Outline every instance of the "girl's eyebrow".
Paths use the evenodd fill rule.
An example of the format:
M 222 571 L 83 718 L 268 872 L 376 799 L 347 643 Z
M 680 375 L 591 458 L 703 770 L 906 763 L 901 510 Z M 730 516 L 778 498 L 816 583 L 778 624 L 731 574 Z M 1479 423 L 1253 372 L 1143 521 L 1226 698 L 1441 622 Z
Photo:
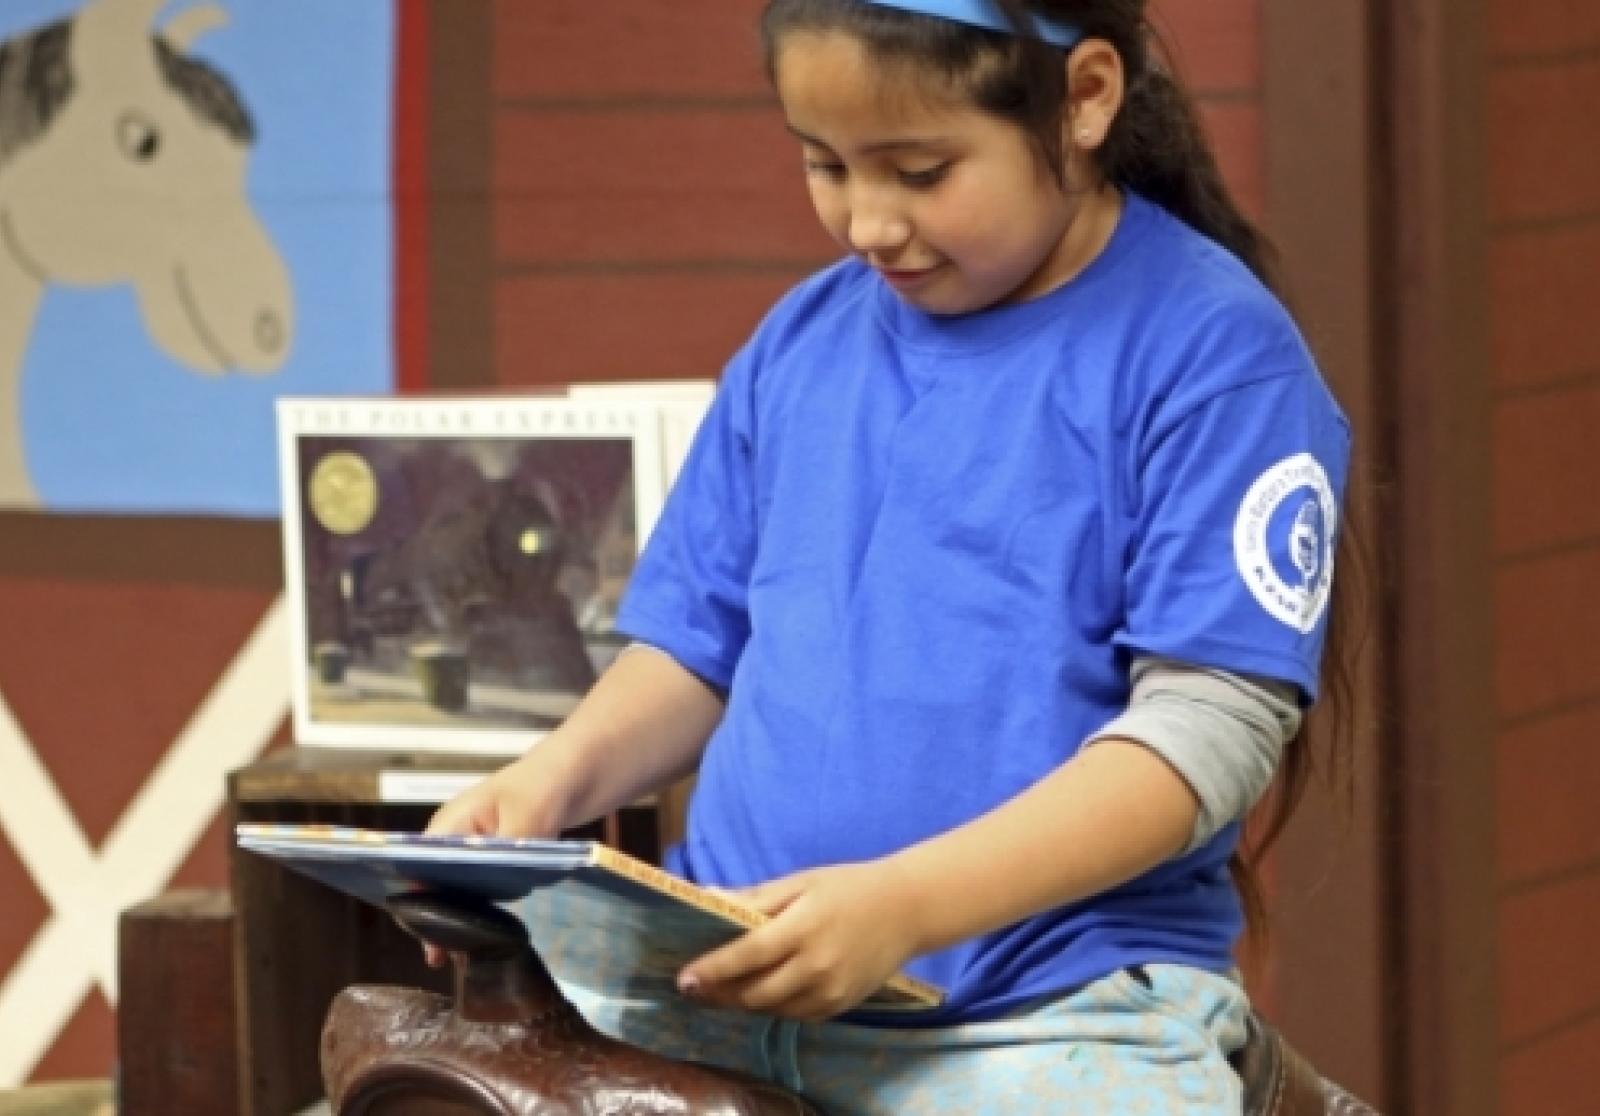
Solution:
M 899 150 L 917 150 L 940 146 L 948 141 L 943 137 L 900 137 L 892 139 L 874 142 L 861 146 L 860 154 L 871 154 Z M 801 141 L 831 151 L 832 147 L 823 141 L 786 122 L 787 129 Z

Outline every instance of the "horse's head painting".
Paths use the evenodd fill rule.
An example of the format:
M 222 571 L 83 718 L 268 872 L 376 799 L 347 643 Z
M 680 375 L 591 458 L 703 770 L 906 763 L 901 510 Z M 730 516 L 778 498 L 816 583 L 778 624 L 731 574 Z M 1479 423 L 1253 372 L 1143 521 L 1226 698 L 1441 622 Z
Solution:
M 50 283 L 86 286 L 131 283 L 150 339 L 177 362 L 200 373 L 274 372 L 286 361 L 294 331 L 292 288 L 286 266 L 246 198 L 246 170 L 254 138 L 252 118 L 227 77 L 188 51 L 195 38 L 227 20 L 221 8 L 210 2 L 183 9 L 158 29 L 153 22 L 167 0 L 90 0 L 75 17 L 15 38 L 0 47 L 0 501 L 14 506 L 37 503 L 27 469 L 20 417 L 20 373 L 40 299 Z

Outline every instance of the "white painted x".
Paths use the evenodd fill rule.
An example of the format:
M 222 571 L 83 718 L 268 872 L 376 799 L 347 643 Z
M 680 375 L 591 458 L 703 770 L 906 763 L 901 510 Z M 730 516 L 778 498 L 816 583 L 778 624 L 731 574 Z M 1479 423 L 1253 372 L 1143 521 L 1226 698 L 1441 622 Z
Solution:
M 85 995 L 97 983 L 115 1005 L 117 926 L 121 912 L 156 895 L 168 884 L 222 805 L 226 772 L 256 759 L 288 713 L 290 688 L 285 609 L 281 598 L 274 603 L 123 813 L 96 855 L 47 772 L 0 695 L 0 827 L 53 911 L 0 987 L 0 1089 L 21 1084 L 53 1044 Z

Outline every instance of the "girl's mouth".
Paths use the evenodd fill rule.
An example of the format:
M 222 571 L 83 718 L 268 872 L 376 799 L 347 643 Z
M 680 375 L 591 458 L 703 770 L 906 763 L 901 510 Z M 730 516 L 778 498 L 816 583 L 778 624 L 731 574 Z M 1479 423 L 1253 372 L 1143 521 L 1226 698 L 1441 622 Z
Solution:
M 906 290 L 920 285 L 938 270 L 939 264 L 932 267 L 917 269 L 906 269 L 878 268 L 879 272 L 887 282 L 897 290 Z

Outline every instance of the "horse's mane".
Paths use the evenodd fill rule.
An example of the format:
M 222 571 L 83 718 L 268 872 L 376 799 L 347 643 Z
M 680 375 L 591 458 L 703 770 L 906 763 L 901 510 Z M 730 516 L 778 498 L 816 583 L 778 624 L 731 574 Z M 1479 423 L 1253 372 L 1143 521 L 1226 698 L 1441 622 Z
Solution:
M 73 92 L 73 80 L 67 58 L 70 20 L 62 20 L 0 44 L 0 164 L 4 164 L 16 152 L 42 134 Z
M 59 21 L 0 44 L 0 166 L 16 152 L 42 135 L 75 91 L 68 55 L 71 19 Z M 180 52 L 158 33 L 151 40 L 160 72 L 168 86 L 203 120 L 223 128 L 230 137 L 241 144 L 252 144 L 256 136 L 252 119 L 230 80 L 208 63 Z
M 254 142 L 255 132 L 253 122 L 235 88 L 226 76 L 206 62 L 176 50 L 158 33 L 153 40 L 159 67 L 167 83 L 202 119 L 221 127 L 237 142 L 248 145 Z

